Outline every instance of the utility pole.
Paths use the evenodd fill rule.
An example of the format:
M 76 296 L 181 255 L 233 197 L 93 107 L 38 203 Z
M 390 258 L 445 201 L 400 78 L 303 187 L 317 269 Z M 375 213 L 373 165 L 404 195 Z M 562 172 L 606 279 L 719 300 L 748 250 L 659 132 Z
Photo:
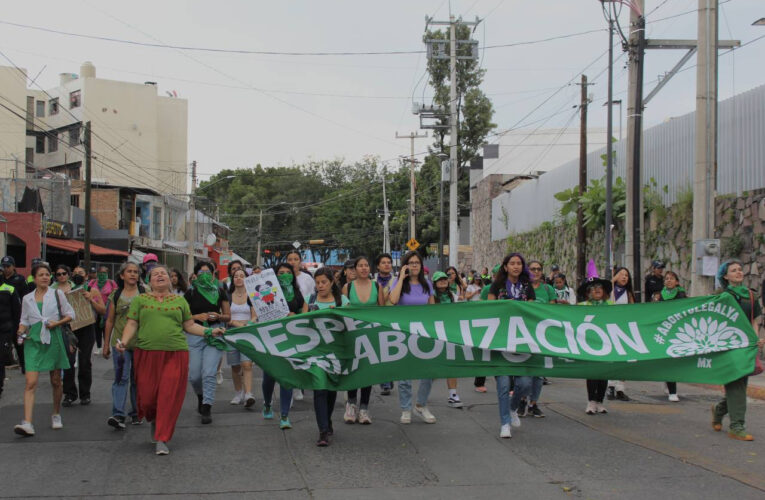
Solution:
M 626 179 L 627 188 L 626 193 L 625 255 L 627 265 L 631 267 L 636 302 L 642 302 L 642 273 L 641 252 L 643 216 L 642 181 L 642 160 L 641 156 L 642 140 L 643 84 L 643 69 L 645 42 L 645 33 L 644 0 L 634 0 L 635 8 L 630 10 L 629 66 L 628 71 L 629 78 L 627 116 L 628 117 Z
M 698 248 L 697 241 L 714 237 L 717 160 L 717 107 L 718 95 L 717 88 L 718 68 L 717 64 L 718 52 L 717 48 L 718 30 L 718 0 L 699 0 L 698 7 L 697 83 L 695 125 L 695 157 L 693 187 L 693 223 L 692 227 L 693 261 L 697 269 L 692 279 L 691 290 L 692 297 L 710 294 L 713 288 L 713 277 L 701 276 L 701 255 L 696 255 Z
M 410 204 L 409 227 L 409 238 L 414 239 L 416 234 L 415 227 L 415 165 L 414 140 L 418 138 L 427 138 L 427 133 L 421 135 L 414 132 L 412 132 L 408 135 L 400 135 L 396 131 L 396 139 L 410 139 L 411 142 L 410 147 L 410 157 L 409 161 L 410 165 Z
M 263 211 L 262 207 L 259 211 L 258 235 L 257 245 L 256 258 L 256 262 L 258 266 L 262 265 L 261 247 L 262 241 L 262 231 Z
M 586 233 L 584 223 L 584 219 L 583 208 L 581 198 L 587 190 L 587 115 L 588 99 L 587 92 L 588 84 L 586 75 L 581 75 L 580 125 L 580 152 L 579 175 L 579 195 L 580 199 L 577 211 L 577 246 L 576 261 L 577 279 L 580 283 L 587 278 L 585 270 L 586 252 Z
M 389 223 L 389 215 L 386 191 L 386 184 L 385 171 L 383 170 L 382 178 L 383 198 L 383 232 L 384 230 L 383 239 L 383 253 L 390 253 L 390 246 Z
M 609 64 L 608 68 L 607 111 L 607 156 L 606 189 L 605 234 L 605 275 L 607 279 L 611 279 L 612 275 L 612 264 L 611 260 L 612 250 L 612 235 L 611 230 L 613 215 L 613 197 L 612 193 L 613 179 L 613 143 L 612 139 L 613 135 L 613 45 L 614 23 L 613 17 L 609 16 Z
M 451 127 L 450 136 L 450 158 L 449 203 L 449 265 L 457 268 L 459 239 L 458 218 L 459 214 L 458 207 L 458 139 L 457 88 L 456 25 L 453 14 L 450 18 L 450 123 Z
M 195 159 L 191 164 L 192 168 L 192 179 L 189 209 L 189 218 L 188 235 L 189 241 L 187 261 L 186 266 L 187 276 L 189 277 L 193 274 L 194 268 L 195 243 L 196 239 L 196 197 L 197 175 L 197 163 Z
M 91 121 L 85 122 L 84 132 L 85 172 L 85 210 L 84 233 L 84 268 L 89 271 L 91 263 L 90 249 L 91 233 L 91 217 L 92 213 L 91 196 L 91 160 L 92 156 L 91 145 Z

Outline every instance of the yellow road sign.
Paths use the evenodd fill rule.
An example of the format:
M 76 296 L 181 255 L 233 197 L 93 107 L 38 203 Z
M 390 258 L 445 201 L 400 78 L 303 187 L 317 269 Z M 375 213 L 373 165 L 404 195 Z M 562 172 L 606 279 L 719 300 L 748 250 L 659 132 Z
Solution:
M 411 251 L 413 251 L 417 249 L 420 245 L 418 241 L 416 239 L 412 238 L 406 243 L 407 248 Z

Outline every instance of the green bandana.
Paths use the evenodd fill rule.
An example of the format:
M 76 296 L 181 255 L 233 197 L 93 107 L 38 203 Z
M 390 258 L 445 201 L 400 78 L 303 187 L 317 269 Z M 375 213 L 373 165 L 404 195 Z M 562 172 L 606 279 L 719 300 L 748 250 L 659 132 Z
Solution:
M 108 273 L 102 272 L 98 272 L 97 275 L 97 284 L 99 289 L 102 289 L 106 283 L 108 279 Z
M 214 305 L 217 305 L 219 297 L 219 289 L 217 280 L 214 279 L 212 273 L 207 272 L 203 273 L 200 273 L 197 278 L 192 284 L 193 288 L 205 298 L 209 302 Z
M 680 287 L 681 286 L 677 286 L 670 290 L 665 287 L 662 289 L 661 294 L 662 300 L 674 300 L 679 292 L 685 292 L 684 288 Z
M 289 302 L 293 300 L 295 296 L 294 288 L 292 283 L 293 281 L 293 275 L 285 273 L 278 275 L 278 279 L 280 284 L 286 300 Z
M 455 283 L 451 283 L 449 286 L 449 289 L 452 293 L 457 294 L 457 286 L 456 281 Z
M 440 303 L 449 303 L 453 302 L 452 299 L 452 295 L 448 292 L 444 292 L 442 293 L 438 293 L 439 304 Z
M 740 300 L 744 300 L 749 301 L 750 299 L 750 293 L 749 289 L 745 286 L 741 285 L 737 286 L 729 285 L 726 287 L 726 291 L 730 292 L 735 297 Z

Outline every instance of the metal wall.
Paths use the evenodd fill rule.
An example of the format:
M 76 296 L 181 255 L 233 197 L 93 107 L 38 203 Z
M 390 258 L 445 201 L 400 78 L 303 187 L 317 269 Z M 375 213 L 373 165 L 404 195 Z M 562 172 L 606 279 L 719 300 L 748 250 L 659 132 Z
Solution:
M 765 85 L 720 102 L 718 109 L 718 195 L 735 194 L 765 187 Z M 492 239 L 496 241 L 513 234 L 532 230 L 544 222 L 555 220 L 561 204 L 554 198 L 554 194 L 577 185 L 579 159 L 566 163 L 533 180 L 527 181 L 510 192 L 504 193 L 492 200 Z M 669 120 L 644 131 L 644 182 L 654 179 L 665 204 L 670 205 L 676 201 L 678 194 L 690 188 L 693 175 L 695 129 L 694 112 Z M 605 177 L 605 168 L 600 156 L 606 152 L 603 148 L 588 155 L 588 179 Z M 626 139 L 614 144 L 616 157 L 614 177 L 625 176 Z M 662 192 L 667 185 L 667 193 Z

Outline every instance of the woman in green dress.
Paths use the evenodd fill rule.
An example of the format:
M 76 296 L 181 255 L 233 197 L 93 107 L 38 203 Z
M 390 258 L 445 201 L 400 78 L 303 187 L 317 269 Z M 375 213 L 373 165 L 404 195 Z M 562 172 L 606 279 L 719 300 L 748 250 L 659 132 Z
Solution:
M 22 436 L 29 437 L 35 434 L 32 419 L 35 395 L 40 372 L 48 371 L 53 389 L 53 402 L 52 429 L 59 429 L 63 427 L 60 412 L 62 393 L 61 370 L 70 368 L 67 356 L 61 326 L 75 319 L 74 311 L 62 292 L 50 288 L 51 270 L 47 263 L 34 265 L 32 273 L 36 289 L 23 298 L 21 319 L 18 331 L 19 341 L 24 343 L 26 370 L 26 382 L 24 396 L 24 418 L 20 424 L 15 426 L 14 432 Z

